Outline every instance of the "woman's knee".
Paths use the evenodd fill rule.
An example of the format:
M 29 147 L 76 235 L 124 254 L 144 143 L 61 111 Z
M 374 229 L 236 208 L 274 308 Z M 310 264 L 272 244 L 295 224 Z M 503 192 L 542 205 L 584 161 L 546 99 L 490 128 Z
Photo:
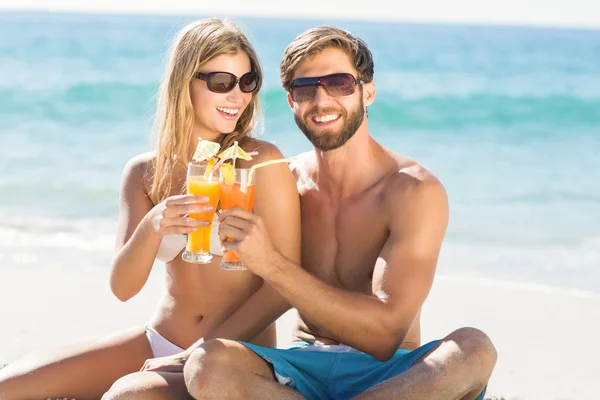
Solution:
M 155 379 L 146 372 L 137 372 L 125 376 L 117 380 L 105 394 L 103 395 L 102 400 L 129 400 L 133 399 L 140 400 L 158 400 L 164 398 L 155 391 L 156 387 Z
M 122 377 L 116 381 L 114 383 L 107 392 L 103 395 L 102 400 L 118 400 L 127 398 L 127 396 L 131 397 L 135 385 L 138 381 L 137 373 L 133 373 Z

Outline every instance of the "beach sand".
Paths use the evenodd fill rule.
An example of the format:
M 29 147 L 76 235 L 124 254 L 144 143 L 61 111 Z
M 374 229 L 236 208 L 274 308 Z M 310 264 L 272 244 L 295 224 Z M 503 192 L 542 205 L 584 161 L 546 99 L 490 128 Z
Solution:
M 423 311 L 423 340 L 427 341 L 439 338 L 461 326 L 474 326 L 484 331 L 493 339 L 499 354 L 499 359 L 488 389 L 490 395 L 501 396 L 508 400 L 520 399 L 535 400 L 598 400 L 600 390 L 598 360 L 600 353 L 596 345 L 600 332 L 600 296 L 578 293 L 561 292 L 543 288 L 517 287 L 513 285 L 484 282 L 468 282 L 438 277 Z M 0 272 L 0 366 L 28 352 L 101 337 L 129 327 L 143 324 L 150 316 L 163 290 L 164 267 L 157 263 L 146 286 L 137 296 L 126 303 L 121 303 L 111 294 L 108 284 L 108 271 L 95 268 L 52 270 L 4 268 Z M 290 339 L 289 331 L 295 312 L 289 311 L 278 322 L 279 347 L 283 347 Z

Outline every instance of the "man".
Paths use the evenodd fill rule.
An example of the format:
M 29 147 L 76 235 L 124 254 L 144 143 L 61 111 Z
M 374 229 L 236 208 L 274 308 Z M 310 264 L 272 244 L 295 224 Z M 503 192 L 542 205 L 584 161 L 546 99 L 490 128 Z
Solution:
M 221 213 L 220 238 L 232 237 L 234 241 L 224 241 L 224 247 L 236 252 L 248 268 L 275 288 L 299 312 L 295 344 L 292 349 L 269 349 L 245 343 L 223 340 L 208 341 L 192 353 L 184 368 L 186 384 L 191 395 L 197 399 L 454 399 L 481 399 L 496 361 L 495 349 L 485 334 L 473 328 L 463 328 L 438 341 L 420 345 L 420 312 L 432 285 L 438 257 L 448 221 L 448 203 L 444 188 L 435 176 L 416 162 L 382 147 L 369 133 L 366 108 L 375 100 L 372 56 L 365 43 L 348 32 L 328 27 L 319 27 L 303 33 L 288 46 L 281 64 L 281 79 L 297 124 L 314 146 L 314 152 L 302 155 L 292 165 L 301 197 L 302 225 L 302 266 L 293 263 L 275 250 L 260 218 L 239 208 Z

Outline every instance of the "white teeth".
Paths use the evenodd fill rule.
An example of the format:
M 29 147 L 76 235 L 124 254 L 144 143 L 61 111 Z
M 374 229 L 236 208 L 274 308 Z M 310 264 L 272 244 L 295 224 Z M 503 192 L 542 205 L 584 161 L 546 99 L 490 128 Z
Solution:
M 329 122 L 335 120 L 340 116 L 336 114 L 330 114 L 328 115 L 321 115 L 314 117 L 314 121 L 321 123 L 325 122 Z
M 237 115 L 237 114 L 239 110 L 238 108 L 229 108 L 217 107 L 217 111 L 218 110 L 225 113 L 232 115 Z

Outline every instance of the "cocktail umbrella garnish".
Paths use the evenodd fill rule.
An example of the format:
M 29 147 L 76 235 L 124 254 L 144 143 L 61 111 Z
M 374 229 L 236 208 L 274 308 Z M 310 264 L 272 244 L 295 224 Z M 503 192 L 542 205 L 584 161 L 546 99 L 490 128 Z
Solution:
M 234 141 L 234 144 L 230 147 L 219 154 L 218 156 L 222 161 L 230 159 L 233 159 L 233 165 L 235 169 L 235 163 L 238 157 L 245 160 L 252 160 L 252 157 L 247 153 L 239 146 L 237 141 Z
M 215 142 L 208 141 L 198 137 L 199 141 L 196 150 L 192 158 L 194 161 L 199 162 L 206 160 L 208 160 L 212 157 L 216 155 L 220 149 L 220 144 Z

